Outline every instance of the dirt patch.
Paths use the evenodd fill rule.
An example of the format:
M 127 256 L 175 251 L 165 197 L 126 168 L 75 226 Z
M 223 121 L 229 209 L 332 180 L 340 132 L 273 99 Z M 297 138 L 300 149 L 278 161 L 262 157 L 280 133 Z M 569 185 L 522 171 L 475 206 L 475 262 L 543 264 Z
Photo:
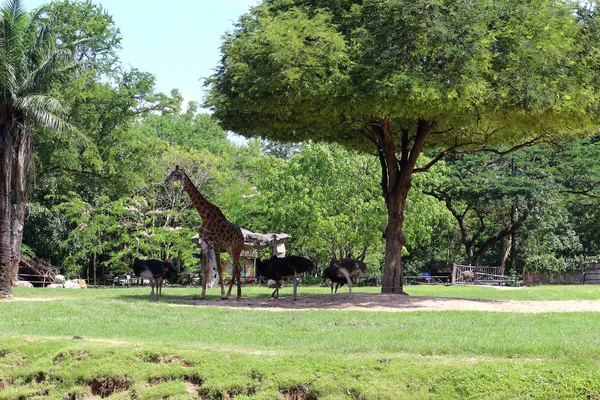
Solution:
M 140 354 L 137 358 L 141 361 L 159 364 L 169 364 L 173 363 L 178 364 L 186 368 L 190 367 L 192 364 L 177 355 L 173 355 L 169 354 L 165 355 L 160 355 L 152 353 L 147 353 L 145 354 Z
M 294 302 L 288 295 L 278 299 L 264 298 L 249 298 L 222 300 L 218 298 L 206 300 L 184 300 L 172 305 L 215 306 L 230 308 L 260 309 L 273 311 L 323 309 L 330 310 L 351 310 L 397 312 L 432 311 L 480 311 L 503 312 L 539 313 L 552 312 L 600 312 L 600 300 L 530 301 L 465 299 L 437 297 L 412 296 L 354 292 L 351 299 L 345 293 L 301 296 Z M 9 301 L 51 301 L 55 298 L 22 298 L 14 297 Z
M 282 297 L 278 299 L 256 298 L 248 298 L 224 300 L 217 299 L 203 300 L 189 300 L 182 302 L 187 305 L 202 306 L 215 306 L 231 308 L 254 309 L 260 309 L 274 311 L 324 309 L 329 310 L 350 310 L 396 312 L 433 311 L 479 311 L 502 312 L 538 313 L 553 312 L 600 312 L 600 300 L 539 301 L 489 300 L 412 296 L 385 294 L 359 293 L 353 293 L 351 300 L 347 294 L 329 295 L 331 294 L 299 296 L 297 301 L 292 301 L 291 297 Z
M 124 379 L 112 378 L 105 379 L 95 378 L 89 382 L 88 387 L 91 394 L 95 396 L 99 396 L 102 398 L 110 397 L 113 393 L 120 392 L 127 390 L 131 385 L 129 381 Z
M 53 298 L 45 298 L 47 297 L 39 298 L 35 298 L 17 297 L 11 297 L 6 299 L 2 299 L 0 300 L 9 302 L 14 301 L 39 301 L 37 302 L 44 301 L 53 301 L 57 299 Z
M 281 391 L 281 393 L 285 400 L 316 400 L 316 398 L 308 394 L 309 390 L 306 386 L 300 385 Z

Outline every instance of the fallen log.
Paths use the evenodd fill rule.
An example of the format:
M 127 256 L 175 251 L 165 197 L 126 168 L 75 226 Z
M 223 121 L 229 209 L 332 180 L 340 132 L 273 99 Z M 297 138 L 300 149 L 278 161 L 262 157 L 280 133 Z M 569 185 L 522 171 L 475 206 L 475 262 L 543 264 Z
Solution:
M 21 257 L 19 264 L 19 281 L 28 281 L 37 287 L 43 287 L 48 284 L 53 283 L 57 274 L 57 268 L 53 266 L 47 261 L 40 259 L 32 259 Z

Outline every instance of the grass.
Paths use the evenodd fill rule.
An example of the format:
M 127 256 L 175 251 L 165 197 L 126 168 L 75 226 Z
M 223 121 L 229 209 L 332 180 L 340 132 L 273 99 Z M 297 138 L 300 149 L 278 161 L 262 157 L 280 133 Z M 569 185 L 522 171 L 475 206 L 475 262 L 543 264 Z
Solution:
M 50 298 L 54 301 L 4 301 L 0 306 L 0 399 L 81 399 L 93 396 L 115 399 L 207 398 L 310 399 L 427 399 L 600 398 L 600 315 L 593 313 L 553 313 L 537 314 L 466 312 L 387 312 L 316 310 L 278 312 L 210 307 L 174 306 L 169 303 L 199 295 L 198 288 L 164 288 L 165 300 L 154 304 L 148 301 L 148 288 L 69 290 L 31 289 L 15 288 L 15 297 Z M 600 300 L 600 287 L 591 286 L 551 286 L 508 290 L 474 287 L 410 286 L 405 289 L 410 295 L 508 300 Z M 268 288 L 244 288 L 244 296 L 270 296 Z M 327 293 L 327 288 L 302 288 L 302 293 Z M 218 289 L 211 289 L 208 295 L 218 298 Z M 355 291 L 378 291 L 372 288 L 356 288 Z

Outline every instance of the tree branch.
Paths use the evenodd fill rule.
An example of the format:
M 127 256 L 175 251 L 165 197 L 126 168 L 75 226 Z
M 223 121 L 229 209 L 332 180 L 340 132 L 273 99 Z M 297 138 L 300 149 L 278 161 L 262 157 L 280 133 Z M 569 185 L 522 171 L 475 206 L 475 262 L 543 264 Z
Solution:
M 587 191 L 583 190 L 561 190 L 560 193 L 572 194 L 585 196 L 589 198 L 596 199 L 600 199 L 600 195 L 593 194 Z
M 449 154 L 472 154 L 482 152 L 488 152 L 503 156 L 514 152 L 522 148 L 529 147 L 542 141 L 541 137 L 537 137 L 525 142 L 516 145 L 505 151 L 489 148 L 485 148 L 466 150 L 457 150 L 461 148 L 476 145 L 487 145 L 489 139 L 493 133 L 492 133 L 482 142 L 466 142 L 454 145 L 441 152 L 437 155 L 428 163 L 424 166 L 419 168 L 415 168 L 414 173 L 426 172 L 439 161 Z

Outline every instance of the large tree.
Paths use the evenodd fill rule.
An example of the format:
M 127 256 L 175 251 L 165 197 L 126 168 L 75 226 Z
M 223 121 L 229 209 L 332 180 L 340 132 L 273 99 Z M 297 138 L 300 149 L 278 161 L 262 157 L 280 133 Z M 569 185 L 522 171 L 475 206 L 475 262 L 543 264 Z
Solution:
M 23 215 L 27 198 L 27 174 L 33 163 L 33 131 L 35 123 L 55 130 L 63 129 L 66 125 L 61 118 L 66 112 L 65 106 L 58 98 L 50 95 L 54 84 L 65 79 L 74 72 L 77 65 L 74 61 L 72 48 L 58 47 L 50 25 L 40 22 L 41 9 L 31 14 L 24 10 L 20 0 L 10 0 L 0 10 L 0 223 L 0 298 L 12 296 L 11 281 L 11 264 L 20 254 Z
M 210 90 L 206 103 L 225 127 L 247 137 L 260 136 L 272 140 L 299 142 L 309 139 L 335 142 L 377 155 L 381 166 L 381 189 L 387 208 L 386 251 L 382 292 L 403 294 L 403 273 L 401 253 L 406 240 L 403 232 L 405 203 L 414 172 L 424 172 L 448 153 L 486 148 L 501 143 L 516 147 L 545 139 L 587 134 L 594 123 L 598 98 L 596 71 L 598 52 L 583 49 L 597 47 L 594 13 L 587 13 L 584 20 L 574 11 L 578 4 L 567 0 L 542 0 L 534 2 L 523 0 L 265 0 L 243 17 L 224 39 L 221 61 L 214 75 L 207 80 Z M 420 154 L 427 147 L 439 150 L 429 163 L 418 164 Z
M 487 252 L 499 244 L 504 244 L 500 260 L 494 264 L 503 266 L 512 246 L 512 239 L 530 217 L 537 217 L 552 203 L 557 201 L 558 191 L 549 167 L 549 163 L 539 148 L 535 147 L 535 151 L 521 150 L 505 157 L 484 153 L 466 156 L 462 155 L 447 157 L 445 165 L 447 169 L 445 180 L 438 182 L 428 182 L 425 193 L 443 202 L 457 223 L 461 243 L 464 247 L 466 262 L 470 265 L 481 265 Z

